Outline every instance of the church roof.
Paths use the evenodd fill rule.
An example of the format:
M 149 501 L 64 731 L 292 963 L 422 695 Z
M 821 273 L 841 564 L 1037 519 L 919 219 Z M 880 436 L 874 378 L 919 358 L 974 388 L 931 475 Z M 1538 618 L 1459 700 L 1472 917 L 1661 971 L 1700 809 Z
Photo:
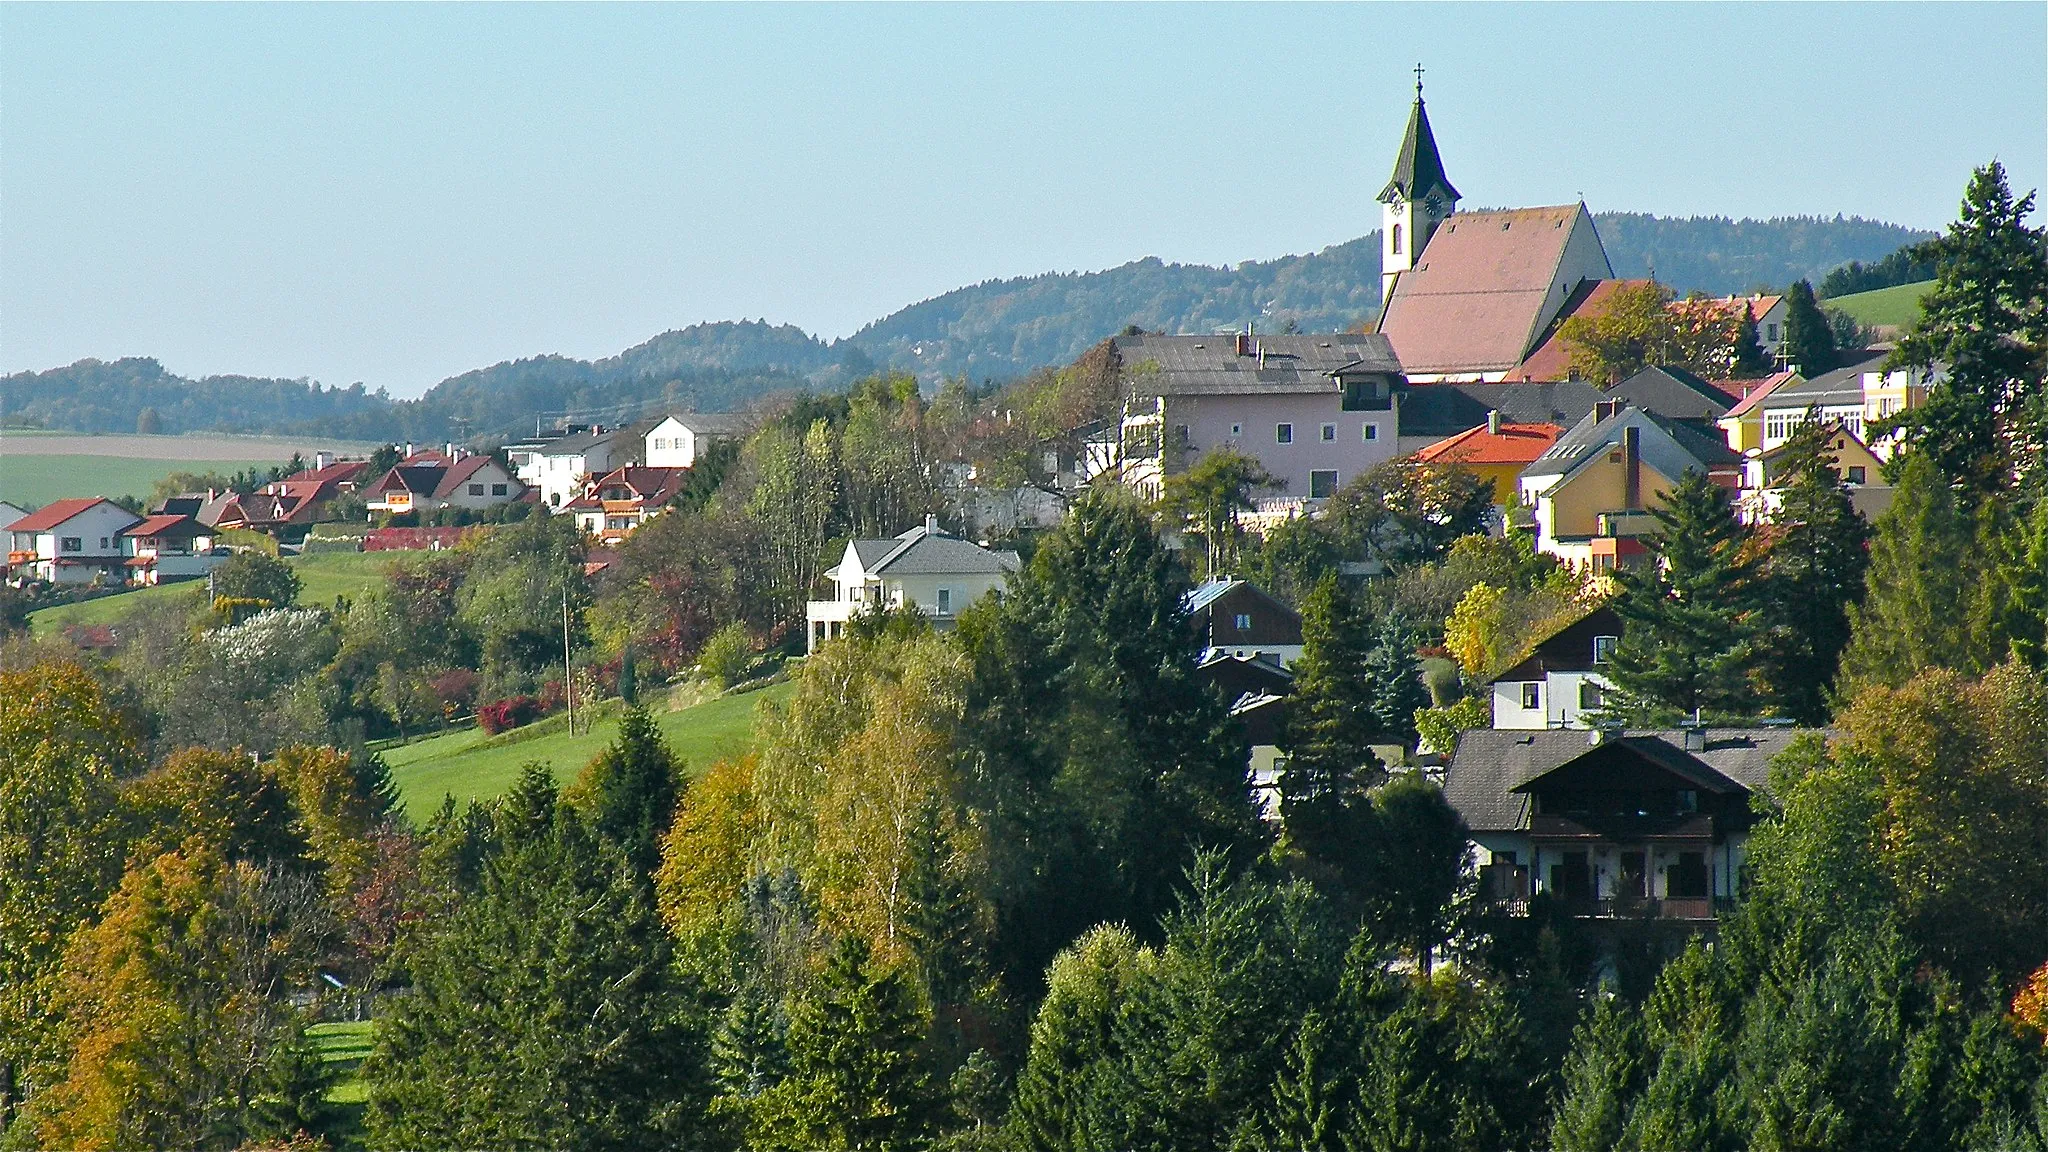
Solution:
M 1411 201 L 1420 199 L 1434 189 L 1441 189 L 1451 202 L 1460 199 L 1459 194 L 1447 179 L 1428 119 L 1418 82 L 1416 97 L 1392 177 L 1378 197 L 1379 202 L 1390 202 L 1398 197 Z
M 1519 364 L 1539 334 L 1540 328 L 1578 285 L 1578 276 L 1554 289 L 1573 237 L 1581 226 L 1593 230 L 1592 219 L 1581 203 L 1561 206 L 1452 214 L 1435 230 L 1414 268 L 1399 274 L 1378 328 L 1389 338 L 1406 373 L 1505 372 Z M 1595 279 L 1613 276 L 1603 253 L 1596 264 L 1582 260 Z
M 1570 369 L 1571 349 L 1559 332 L 1565 321 L 1577 316 L 1597 318 L 1608 315 L 1614 293 L 1624 287 L 1637 288 L 1655 283 L 1646 279 L 1602 279 L 1583 282 L 1571 293 L 1563 307 L 1549 325 L 1536 347 L 1508 374 L 1508 378 L 1518 380 L 1555 381 L 1571 379 Z

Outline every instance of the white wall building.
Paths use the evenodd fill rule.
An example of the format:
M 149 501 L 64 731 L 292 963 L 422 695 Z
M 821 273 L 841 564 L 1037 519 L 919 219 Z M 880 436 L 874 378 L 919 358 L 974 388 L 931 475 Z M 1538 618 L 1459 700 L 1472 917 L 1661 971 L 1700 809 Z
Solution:
M 9 573 L 14 580 L 31 579 L 60 584 L 84 584 L 96 581 L 119 583 L 126 582 L 126 555 L 122 533 L 142 518 L 103 498 L 86 497 L 56 501 L 7 525 L 13 541 L 9 553 Z
M 989 550 L 940 531 L 934 518 L 928 517 L 925 524 L 891 539 L 850 540 L 840 562 L 824 574 L 834 585 L 833 599 L 806 603 L 809 651 L 842 634 L 847 622 L 860 613 L 882 605 L 894 609 L 913 604 L 940 629 L 951 629 L 959 613 L 979 597 L 1002 586 L 1008 574 L 1020 566 L 1015 552 Z
M 651 467 L 691 468 L 710 443 L 718 440 L 743 438 L 752 432 L 758 422 L 752 415 L 741 413 L 691 413 L 668 416 L 645 435 L 644 463 Z

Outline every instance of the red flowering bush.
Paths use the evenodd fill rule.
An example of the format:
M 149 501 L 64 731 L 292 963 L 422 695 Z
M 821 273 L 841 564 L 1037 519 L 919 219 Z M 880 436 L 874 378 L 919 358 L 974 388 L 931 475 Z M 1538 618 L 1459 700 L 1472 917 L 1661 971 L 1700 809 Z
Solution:
M 541 702 L 532 696 L 521 695 L 482 705 L 476 709 L 479 724 L 486 732 L 494 735 L 531 722 L 543 714 Z

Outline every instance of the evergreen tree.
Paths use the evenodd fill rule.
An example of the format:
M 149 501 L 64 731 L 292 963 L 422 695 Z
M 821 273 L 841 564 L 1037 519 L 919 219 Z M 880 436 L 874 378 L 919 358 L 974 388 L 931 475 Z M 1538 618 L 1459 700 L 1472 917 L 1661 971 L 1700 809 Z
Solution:
M 660 841 L 673 819 L 677 802 L 679 767 L 647 710 L 635 707 L 628 710 L 613 742 L 587 766 L 576 787 L 593 829 L 606 840 L 620 848 L 642 873 L 650 876 L 660 861 Z
M 912 985 L 903 972 L 874 963 L 865 939 L 851 933 L 836 944 L 814 988 L 796 997 L 790 1007 L 787 1042 L 789 1076 L 753 1101 L 751 1144 L 765 1150 L 786 1149 L 790 1152 L 879 1152 L 922 1147 L 935 1127 L 940 1102 L 922 1051 L 928 1027 Z
M 1369 744 L 1382 728 L 1362 611 L 1333 574 L 1319 580 L 1303 605 L 1303 656 L 1294 664 L 1295 680 L 1289 697 L 1281 748 L 1288 758 L 1279 780 L 1282 813 L 1291 843 L 1315 860 L 1332 859 L 1356 838 L 1352 826 L 1366 790 L 1384 774 Z
M 1632 1012 L 1612 997 L 1603 997 L 1576 1033 L 1573 1050 L 1563 1071 L 1562 1096 L 1550 1125 L 1550 1147 L 1557 1152 L 1609 1152 L 1620 1144 L 1630 1102 L 1641 1088 L 1641 1036 Z
M 1996 492 L 2010 486 L 2016 464 L 2035 469 L 2047 443 L 2026 418 L 2044 392 L 2044 351 L 2048 351 L 2048 245 L 2042 232 L 2024 224 L 2034 205 L 2034 194 L 2014 200 L 2003 166 L 1996 161 L 1972 173 L 1958 219 L 1945 235 L 1930 244 L 1939 268 L 1933 286 L 1922 298 L 1920 317 L 1887 361 L 1887 366 L 1926 370 L 1945 365 L 1946 378 L 1934 384 L 1925 406 L 1902 415 L 1898 422 L 1947 479 L 1968 494 Z
M 1772 709 L 1808 724 L 1823 723 L 1827 714 L 1826 694 L 1850 636 L 1848 609 L 1863 598 L 1869 529 L 1852 506 L 1834 465 L 1829 442 L 1842 432 L 1811 418 L 1800 426 L 1783 449 L 1782 503 L 1774 517 L 1774 531 L 1763 564 L 1762 618 L 1766 641 L 1760 648 L 1762 688 Z
M 1421 668 L 1415 652 L 1421 643 L 1420 635 L 1398 616 L 1390 613 L 1381 617 L 1372 630 L 1372 645 L 1364 664 L 1363 672 L 1377 722 L 1377 737 L 1394 742 L 1407 743 L 1416 737 L 1415 713 L 1430 704 L 1430 695 L 1421 677 Z
M 1738 378 L 1749 378 L 1767 375 L 1772 371 L 1772 359 L 1761 345 L 1757 322 L 1752 306 L 1745 302 L 1742 318 L 1738 327 L 1734 347 L 1733 374 Z
M 1937 667 L 1969 672 L 1996 658 L 1978 649 L 1972 634 L 1973 604 L 1981 599 L 1982 560 L 1970 517 L 1959 505 L 1949 482 L 1931 457 L 1915 450 L 1898 460 L 1893 503 L 1876 521 L 1863 603 L 1849 606 L 1850 640 L 1842 655 L 1841 672 L 1846 689 L 1866 684 L 1900 685 L 1921 669 Z
M 1669 494 L 1665 506 L 1652 512 L 1659 526 L 1651 541 L 1655 562 L 1619 571 L 1622 592 L 1614 606 L 1627 625 L 1609 671 L 1619 697 L 1610 710 L 1648 720 L 1705 708 L 1740 713 L 1751 705 L 1745 669 L 1753 637 L 1755 564 L 1745 553 L 1746 535 L 1735 518 L 1725 492 L 1702 472 L 1689 472 Z
M 1434 952 L 1450 935 L 1452 904 L 1463 882 L 1469 832 L 1438 786 L 1418 772 L 1405 772 L 1372 792 L 1370 818 L 1364 829 L 1356 878 L 1369 929 L 1376 940 L 1404 949 L 1427 973 Z
M 545 770 L 530 766 L 516 789 L 496 805 L 476 888 L 403 952 L 414 985 L 382 1021 L 377 1048 L 363 1070 L 369 1085 L 368 1129 L 372 1146 L 387 1148 L 548 1146 L 573 1149 L 634 1149 L 686 1139 L 700 1126 L 705 1083 L 696 1037 L 678 1022 L 690 1016 L 648 888 L 617 849 L 594 836 L 574 810 L 561 803 Z
M 1284 1054 L 1282 1066 L 1275 1079 L 1270 1100 L 1264 1109 L 1241 1127 L 1230 1144 L 1234 1152 L 1345 1152 L 1339 1124 L 1344 1111 L 1348 1111 L 1347 1084 L 1332 1065 L 1342 1066 L 1330 1038 L 1331 1026 L 1320 1012 L 1311 1009 L 1301 1022 Z
M 1784 353 L 1787 362 L 1809 380 L 1838 366 L 1839 357 L 1830 321 L 1819 305 L 1810 282 L 1802 278 L 1790 286 L 1785 292 L 1786 314 Z
M 2048 670 L 2048 498 L 2038 498 L 2018 537 L 2013 542 L 2001 582 L 2008 591 L 2004 630 L 2009 639 L 2011 653 L 2037 671 Z

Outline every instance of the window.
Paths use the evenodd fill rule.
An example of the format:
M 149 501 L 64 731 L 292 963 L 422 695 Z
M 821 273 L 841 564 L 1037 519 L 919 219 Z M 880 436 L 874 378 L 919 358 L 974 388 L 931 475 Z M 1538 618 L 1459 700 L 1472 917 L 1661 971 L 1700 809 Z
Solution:
M 936 605 L 939 615 L 952 615 L 952 590 L 948 588 L 938 588 L 936 594 Z
M 1240 437 L 1243 433 L 1243 427 L 1241 423 L 1233 423 L 1230 428 L 1230 435 L 1233 437 Z
M 106 536 L 99 537 L 99 547 L 104 550 L 111 547 L 111 538 Z
M 662 450 L 668 447 L 666 439 L 657 437 L 653 442 L 653 448 L 657 450 Z
M 1846 470 L 1847 483 L 1855 485 L 1864 485 L 1867 480 L 1867 471 L 1865 466 L 1848 466 Z
M 1249 614 L 1241 613 L 1235 615 L 1233 620 L 1234 628 L 1239 632 L 1249 631 L 1251 627 L 1251 617 Z
M 1181 424 L 1175 426 L 1175 446 L 1182 448 L 1191 448 L 1190 430 L 1188 425 Z
M 1312 470 L 1310 474 L 1310 498 L 1324 499 L 1334 496 L 1338 486 L 1338 472 L 1334 470 Z
M 1333 423 L 1323 423 L 1320 427 L 1320 439 L 1324 442 L 1334 442 L 1336 439 L 1336 425 Z
M 491 484 L 490 493 L 494 496 L 504 496 L 508 494 L 508 485 L 501 483 Z
M 61 552 L 83 552 L 83 539 L 79 537 L 62 537 L 60 544 Z
M 1291 444 L 1293 440 L 1293 425 L 1289 423 L 1278 423 L 1276 427 L 1276 444 Z
M 1521 707 L 1528 710 L 1541 709 L 1541 684 L 1537 682 L 1528 682 L 1521 685 Z
M 1611 658 L 1614 650 L 1618 643 L 1618 637 L 1611 635 L 1598 635 L 1593 638 L 1593 659 L 1596 664 L 1607 663 Z
M 1372 442 L 1378 440 L 1378 425 L 1368 422 L 1362 426 L 1362 442 Z
M 1780 339 L 1780 327 L 1778 323 L 1773 322 L 1766 325 L 1766 338 L 1770 341 L 1775 342 Z
M 1390 233 L 1391 254 L 1398 255 L 1402 253 L 1402 225 L 1396 222 L 1392 227 Z
M 1599 685 L 1592 681 L 1586 680 L 1579 683 L 1579 708 L 1583 711 L 1592 710 L 1600 708 L 1603 702 L 1603 694 Z
M 481 483 L 472 483 L 467 486 L 468 495 L 478 497 L 485 495 L 485 485 Z

